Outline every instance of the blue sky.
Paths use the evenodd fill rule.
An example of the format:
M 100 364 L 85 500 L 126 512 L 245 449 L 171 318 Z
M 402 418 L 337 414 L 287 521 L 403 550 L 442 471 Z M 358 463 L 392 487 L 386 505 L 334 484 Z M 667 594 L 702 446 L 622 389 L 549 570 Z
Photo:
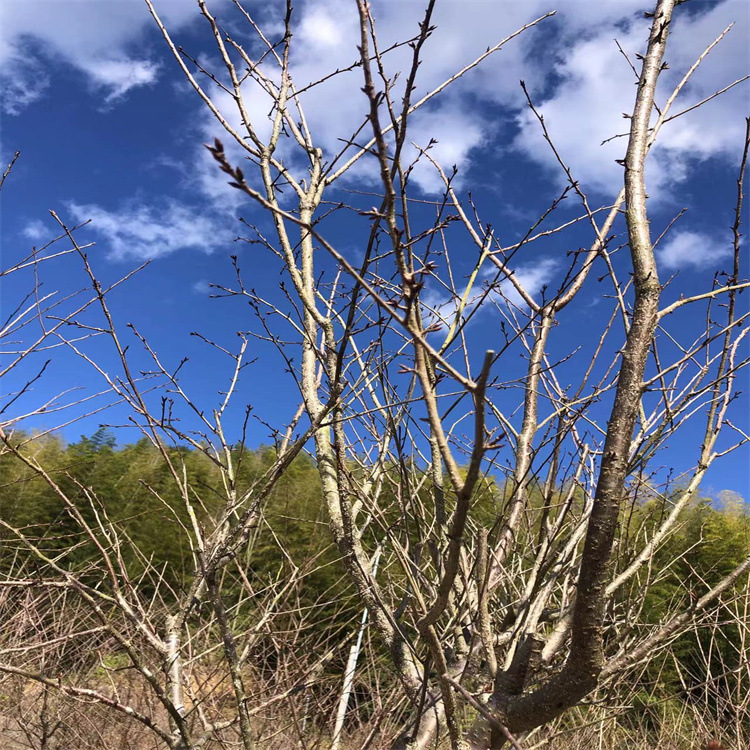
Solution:
M 106 284 L 148 259 L 153 262 L 111 298 L 119 323 L 133 322 L 168 363 L 190 355 L 184 383 L 202 404 L 213 404 L 231 371 L 231 360 L 212 355 L 190 332 L 199 331 L 227 347 L 236 347 L 236 331 L 250 327 L 251 314 L 238 300 L 209 300 L 208 283 L 231 284 L 230 254 L 237 254 L 252 285 L 280 304 L 280 266 L 261 249 L 235 240 L 242 232 L 238 216 L 267 227 L 267 220 L 230 188 L 201 144 L 222 135 L 219 127 L 180 74 L 142 0 L 4 0 L 0 18 L 0 60 L 3 86 L 0 155 L 6 164 L 17 149 L 23 153 L 3 193 L 1 236 L 4 268 L 57 234 L 50 208 L 71 224 L 91 219 L 79 239 L 97 242 L 90 259 Z M 518 81 L 525 79 L 560 151 L 596 206 L 610 203 L 621 185 L 624 138 L 600 144 L 628 126 L 622 114 L 632 106 L 634 77 L 614 38 L 629 56 L 642 50 L 648 26 L 642 1 L 532 0 L 526 2 L 438 2 L 435 33 L 426 46 L 418 92 L 427 91 L 503 37 L 552 9 L 558 14 L 505 47 L 415 117 L 409 139 L 423 145 L 435 137 L 434 158 L 447 167 L 458 165 L 458 188 L 472 191 L 483 214 L 511 245 L 561 190 L 565 181 L 524 102 Z M 661 231 L 682 208 L 688 209 L 657 251 L 663 278 L 678 274 L 664 296 L 667 301 L 708 288 L 713 274 L 727 265 L 737 169 L 748 108 L 748 82 L 667 125 L 650 162 L 648 176 L 654 230 Z M 736 24 L 697 72 L 673 111 L 688 107 L 748 74 L 748 5 L 740 0 L 692 1 L 680 8 L 667 57 L 671 68 L 663 75 L 661 99 L 708 44 L 731 22 Z M 294 77 L 301 86 L 357 59 L 354 3 L 347 0 L 321 0 L 296 4 Z M 309 123 L 323 148 L 333 154 L 367 111 L 358 70 L 313 90 L 304 102 Z M 276 354 L 260 345 L 241 389 L 260 419 L 274 424 L 289 418 L 294 409 L 295 387 Z M 517 272 L 533 292 L 562 279 L 565 252 L 591 243 L 585 229 L 574 228 L 565 235 L 535 244 L 518 262 Z M 194 4 L 188 0 L 164 0 L 154 5 L 179 43 L 206 66 L 216 64 L 214 48 Z M 27 407 L 73 385 L 87 391 L 99 387 L 94 373 L 60 349 L 48 374 L 25 399 Z M 589 293 L 560 320 L 574 332 L 551 342 L 552 359 L 580 343 L 575 337 L 602 324 L 602 288 L 592 279 Z M 422 3 L 374 1 L 373 8 L 383 48 L 415 31 Z M 706 479 L 712 490 L 730 489 L 748 495 L 748 453 L 744 449 L 726 458 Z M 325 224 L 329 238 L 356 259 L 361 226 L 354 218 L 336 216 Z M 46 287 L 71 292 L 85 284 L 79 266 L 67 259 L 44 268 Z M 680 468 L 695 460 L 695 435 L 687 433 L 673 439 L 668 460 Z M 415 170 L 412 180 L 425 198 L 435 198 L 440 186 L 436 172 L 424 163 Z M 109 416 L 96 415 L 64 429 L 69 439 L 124 417 L 116 410 Z M 367 191 L 378 171 L 364 159 L 343 186 Z M 279 2 L 249 3 L 271 35 L 278 27 Z M 7 314 L 29 280 L 16 277 L 2 284 L 2 313 Z M 470 329 L 470 339 L 481 353 L 498 321 L 489 316 Z M 227 0 L 208 4 L 230 31 L 244 33 Z M 672 331 L 687 340 L 702 311 L 676 316 Z M 270 103 L 248 90 L 251 113 L 263 129 Z M 559 212 L 563 220 L 580 213 L 570 198 Z M 586 363 L 583 354 L 569 363 L 571 381 Z M 2 385 L 7 394 L 23 382 L 24 370 Z M 264 442 L 265 428 L 255 423 L 250 442 Z M 404 63 L 405 50 L 390 56 L 395 71 Z M 226 96 L 216 91 L 215 102 L 228 113 Z M 94 343 L 93 353 L 106 362 L 109 354 Z M 742 408 L 734 419 L 748 429 Z

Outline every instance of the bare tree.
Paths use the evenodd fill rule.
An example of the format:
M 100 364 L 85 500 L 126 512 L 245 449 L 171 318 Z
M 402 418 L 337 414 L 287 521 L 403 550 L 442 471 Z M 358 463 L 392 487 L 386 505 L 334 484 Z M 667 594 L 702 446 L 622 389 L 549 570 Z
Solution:
M 295 671 L 294 678 L 251 695 L 248 658 L 258 633 L 285 609 L 299 573 L 267 592 L 250 633 L 241 630 L 236 612 L 256 594 L 244 573 L 244 556 L 263 523 L 263 505 L 296 456 L 310 448 L 316 461 L 330 532 L 358 601 L 409 707 L 392 747 L 427 748 L 446 736 L 452 749 L 520 748 L 537 729 L 644 662 L 717 605 L 734 606 L 734 586 L 750 571 L 750 558 L 656 628 L 637 627 L 644 592 L 660 573 L 653 564 L 713 462 L 748 441 L 730 418 L 737 374 L 747 362 L 740 268 L 740 232 L 747 137 L 739 170 L 732 267 L 723 282 L 665 305 L 654 249 L 672 225 L 652 236 L 645 182 L 646 157 L 674 114 L 674 102 L 718 39 L 714 40 L 662 103 L 655 96 L 677 0 L 657 2 L 629 111 L 622 189 L 610 203 L 596 207 L 565 161 L 524 86 L 524 94 L 569 184 L 522 236 L 504 237 L 482 218 L 481 197 L 464 197 L 451 173 L 432 156 L 431 144 L 411 144 L 408 129 L 414 113 L 524 31 L 544 22 L 552 13 L 532 21 L 416 100 L 419 65 L 431 33 L 435 1 L 429 1 L 415 36 L 382 50 L 371 7 L 358 0 L 358 56 L 347 69 L 305 86 L 292 78 L 294 11 L 286 3 L 281 33 L 270 34 L 237 2 L 236 10 L 253 42 L 242 43 L 198 0 L 224 69 L 209 71 L 183 51 L 145 0 L 175 60 L 224 133 L 208 149 L 233 186 L 264 212 L 273 234 L 248 223 L 249 239 L 284 269 L 284 308 L 245 283 L 238 261 L 235 287 L 215 287 L 216 295 L 248 301 L 257 321 L 234 353 L 210 343 L 233 361 L 226 396 L 209 417 L 181 387 L 178 368 L 163 362 L 139 331 L 130 330 L 150 361 L 147 376 L 138 373 L 83 248 L 63 221 L 55 217 L 86 273 L 102 323 L 83 323 L 79 310 L 64 317 L 66 331 L 45 329 L 102 375 L 106 392 L 129 406 L 134 420 L 159 452 L 180 495 L 193 562 L 191 589 L 167 597 L 157 569 L 147 568 L 155 597 L 145 601 L 125 562 L 123 529 L 104 515 L 94 489 L 80 486 L 97 519 L 92 524 L 49 472 L 2 427 L 2 444 L 53 490 L 98 554 L 97 573 L 107 586 L 85 582 L 20 529 L 4 526 L 44 569 L 41 578 L 16 570 L 4 587 L 68 589 L 89 607 L 92 623 L 114 641 L 155 701 L 148 713 L 120 700 L 108 690 L 63 683 L 43 672 L 0 661 L 0 670 L 102 705 L 136 720 L 172 749 L 207 746 L 226 731 L 247 750 L 260 744 L 257 716 L 293 695 L 347 637 Z M 237 486 L 236 450 L 222 427 L 253 340 L 276 348 L 301 396 L 286 426 L 275 430 L 277 457 L 263 477 L 246 489 Z M 305 119 L 304 104 L 326 80 L 355 70 L 362 74 L 362 122 L 335 154 L 325 150 Z M 590 248 L 573 254 L 555 289 L 528 290 L 517 272 L 519 257 L 530 245 L 584 224 L 590 228 Z M 597 274 L 609 284 L 610 312 L 597 333 L 589 332 L 558 362 L 550 345 L 567 331 L 566 311 L 591 294 Z M 695 465 L 678 488 L 658 486 L 653 465 L 672 434 L 693 430 L 697 437 Z M 173 444 L 200 450 L 222 476 L 222 502 L 209 513 L 199 488 L 189 484 Z M 630 546 L 623 529 L 628 509 L 645 497 L 662 503 L 662 520 Z M 331 239 L 337 218 L 345 214 L 363 222 L 356 257 Z M 221 684 L 230 696 L 231 710 L 209 702 L 220 688 L 199 671 L 215 648 L 221 649 Z M 104 369 L 83 345 L 91 334 L 106 336 L 117 357 L 119 375 Z M 699 305 L 706 306 L 705 326 L 685 343 L 670 320 Z M 433 168 L 444 186 L 440 198 L 427 200 L 412 187 L 414 170 Z M 344 181 L 369 161 L 377 166 L 378 186 L 363 197 Z M 580 202 L 579 217 L 554 225 L 554 212 L 568 195 Z M 408 45 L 410 59 L 404 70 L 389 70 L 391 53 Z M 201 427 L 191 432 L 173 417 L 179 401 Z M 271 124 L 256 121 L 250 94 L 264 97 Z M 485 314 L 485 332 L 479 352 L 470 325 Z M 737 433 L 730 448 L 716 447 L 721 430 Z M 457 253 L 468 245 L 476 249 L 471 268 Z M 588 363 L 572 376 L 566 360 L 577 357 Z M 355 657 L 347 668 L 343 692 L 347 699 Z M 222 111 L 216 91 L 231 102 L 234 111 Z M 225 600 L 230 581 L 240 603 Z M 623 215 L 625 242 L 615 246 Z M 333 728 L 334 744 L 342 731 L 340 717 Z
M 244 368 L 245 339 L 236 354 L 212 345 L 232 360 L 228 386 L 209 419 L 182 388 L 176 371 L 168 371 L 135 327 L 130 329 L 150 362 L 149 371 L 139 370 L 116 328 L 107 300 L 111 293 L 141 268 L 105 287 L 93 274 L 85 246 L 53 211 L 60 234 L 2 273 L 3 277 L 30 275 L 27 291 L 0 329 L 4 357 L 3 378 L 12 372 L 23 386 L 5 394 L 0 410 L 0 458 L 14 457 L 22 473 L 17 480 L 4 473 L 3 482 L 33 481 L 51 491 L 71 529 L 61 545 L 57 529 L 17 526 L 0 517 L 5 557 L 0 603 L 7 634 L 0 645 L 0 670 L 19 710 L 15 722 L 32 747 L 48 748 L 58 742 L 84 744 L 76 734 L 83 721 L 107 748 L 123 720 L 141 727 L 124 742 L 137 745 L 144 733 L 170 747 L 191 748 L 237 736 L 246 748 L 278 735 L 293 735 L 299 728 L 272 723 L 276 710 L 287 707 L 307 684 L 317 684 L 325 667 L 349 641 L 348 634 L 331 630 L 329 643 L 316 638 L 317 656 L 305 640 L 319 634 L 323 604 L 303 612 L 298 600 L 301 587 L 318 566 L 315 558 L 295 561 L 280 547 L 288 562 L 279 572 L 278 585 L 262 585 L 246 574 L 247 562 L 263 525 L 261 507 L 310 438 L 314 423 L 294 434 L 303 412 L 298 408 L 277 441 L 274 459 L 245 486 L 237 477 L 248 452 L 225 439 L 222 423 Z M 142 483 L 163 509 L 165 522 L 176 524 L 191 556 L 187 590 L 176 589 L 167 570 L 153 562 L 128 533 L 126 519 L 112 518 L 105 499 L 70 472 L 45 465 L 44 440 L 51 431 L 18 431 L 33 416 L 59 417 L 60 428 L 118 405 L 127 405 L 131 419 L 159 455 L 179 504 L 165 496 L 166 489 Z M 47 402 L 25 407 L 57 348 L 70 350 L 102 377 L 103 387 L 98 393 L 79 395 L 75 388 L 63 390 Z M 68 296 L 44 292 L 42 267 L 72 253 L 78 256 L 88 287 Z M 216 475 L 218 487 L 206 487 L 189 477 L 180 445 L 197 450 Z M 107 341 L 115 358 L 112 370 L 91 359 L 85 348 L 92 338 Z M 178 400 L 200 419 L 198 430 L 180 429 Z M 91 716 L 103 708 L 115 713 L 102 732 Z M 84 709 L 61 711 L 49 694 L 61 695 Z M 83 546 L 91 555 L 83 568 L 70 562 Z M 272 657 L 276 666 L 270 676 L 263 674 L 262 662 Z M 250 731 L 250 722 L 260 715 L 267 729 Z M 262 665 L 252 673 L 252 686 L 247 685 L 249 664 Z

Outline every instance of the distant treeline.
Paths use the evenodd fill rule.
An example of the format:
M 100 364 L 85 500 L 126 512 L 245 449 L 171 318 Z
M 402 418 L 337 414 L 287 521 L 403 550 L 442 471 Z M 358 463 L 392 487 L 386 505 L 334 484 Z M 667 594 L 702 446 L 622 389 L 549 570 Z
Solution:
M 25 444 L 24 452 L 46 470 L 48 481 L 9 452 L 0 454 L 0 518 L 64 564 L 84 575 L 96 552 L 62 498 L 67 497 L 89 524 L 97 524 L 97 514 L 105 514 L 130 540 L 122 549 L 135 581 L 146 568 L 157 570 L 168 595 L 178 596 L 191 584 L 194 568 L 188 533 L 190 519 L 177 484 L 159 450 L 147 439 L 119 447 L 113 435 L 104 428 L 69 445 L 57 435 L 33 436 L 17 434 L 15 440 Z M 239 563 L 259 591 L 283 581 L 292 565 L 306 570 L 299 603 L 303 606 L 330 602 L 331 617 L 320 617 L 321 628 L 339 627 L 362 612 L 351 593 L 328 530 L 316 466 L 311 458 L 301 454 L 284 474 L 265 503 L 262 519 Z M 651 579 L 640 617 L 647 626 L 657 624 L 676 608 L 686 608 L 750 554 L 750 514 L 743 498 L 726 493 L 721 503 L 698 497 L 685 509 L 676 532 L 659 549 L 653 561 L 613 599 L 610 616 L 614 620 L 627 615 L 629 605 L 653 571 L 660 571 L 657 580 Z M 739 687 L 733 677 L 747 655 L 742 653 L 728 607 L 720 611 L 721 628 L 705 628 L 677 639 L 669 652 L 648 666 L 641 676 L 644 700 L 660 694 L 699 698 L 709 674 L 720 681 L 719 692 L 728 696 Z M 227 499 L 221 470 L 203 451 L 183 447 L 166 448 L 185 479 L 201 523 L 210 523 Z M 648 491 L 629 504 L 623 512 L 615 564 L 624 564 L 625 553 L 641 547 L 670 508 L 669 499 Z M 429 515 L 432 494 L 429 481 L 423 481 L 412 498 L 385 497 L 383 516 L 373 520 L 370 544 L 374 550 L 377 534 L 398 528 L 402 534 L 418 536 L 415 519 Z M 238 444 L 231 453 L 236 470 L 236 491 L 242 495 L 272 464 L 276 455 L 273 447 L 250 449 Z M 482 484 L 473 509 L 474 523 L 492 529 L 498 506 L 506 501 L 511 489 L 488 479 Z M 548 506 L 562 490 L 546 498 L 540 487 L 534 491 L 522 542 L 528 545 L 531 565 L 536 534 Z M 16 565 L 25 552 L 18 536 L 4 527 L 0 531 L 0 566 Z M 144 596 L 155 579 L 151 574 L 143 578 Z M 736 587 L 724 600 L 742 593 Z M 739 583 L 746 592 L 749 582 Z

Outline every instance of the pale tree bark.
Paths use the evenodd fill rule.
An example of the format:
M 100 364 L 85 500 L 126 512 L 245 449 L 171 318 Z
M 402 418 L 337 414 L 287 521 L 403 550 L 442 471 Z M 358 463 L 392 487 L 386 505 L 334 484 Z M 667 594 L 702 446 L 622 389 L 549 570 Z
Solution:
M 726 283 L 660 307 L 662 291 L 654 249 L 665 233 L 652 237 L 646 190 L 646 157 L 671 120 L 673 106 L 700 64 L 729 30 L 709 45 L 662 103 L 656 93 L 677 0 L 658 0 L 636 83 L 635 101 L 623 104 L 630 120 L 622 190 L 606 205 L 595 205 L 554 143 L 554 133 L 522 83 L 522 91 L 567 184 L 523 234 L 506 236 L 483 218 L 483 199 L 464 192 L 426 144 L 411 144 L 413 114 L 514 39 L 550 18 L 552 12 L 524 25 L 422 95 L 419 72 L 430 46 L 436 2 L 429 0 L 413 37 L 380 48 L 376 10 L 363 0 L 350 0 L 359 24 L 350 65 L 311 82 L 294 80 L 295 13 L 289 1 L 268 33 L 243 4 L 235 3 L 236 19 L 254 38 L 248 45 L 201 0 L 197 3 L 220 62 L 213 72 L 188 56 L 147 0 L 147 6 L 182 75 L 214 117 L 222 136 L 206 147 L 229 183 L 266 217 L 270 231 L 246 223 L 249 239 L 283 275 L 275 300 L 246 282 L 235 258 L 236 284 L 216 288 L 217 294 L 247 303 L 255 316 L 235 352 L 207 340 L 215 355 L 229 358 L 228 384 L 211 410 L 203 407 L 140 332 L 120 328 L 107 300 L 114 287 L 98 280 L 74 229 L 53 213 L 65 251 L 27 258 L 15 272 L 70 253 L 79 259 L 89 294 L 62 314 L 43 298 L 21 307 L 0 332 L 0 341 L 32 324 L 41 326 L 9 363 L 20 368 L 52 341 L 75 354 L 101 378 L 107 398 L 125 404 L 162 463 L 184 511 L 181 533 L 191 557 L 190 586 L 171 597 L 154 566 L 145 565 L 156 594 L 145 602 L 126 559 L 134 544 L 106 514 L 95 487 L 78 486 L 95 523 L 13 431 L 30 414 L 0 415 L 1 446 L 51 491 L 96 554 L 89 579 L 71 572 L 24 530 L 3 522 L 4 532 L 43 570 L 40 576 L 19 565 L 0 585 L 7 592 L 64 590 L 79 600 L 92 621 L 34 645 L 36 652 L 97 630 L 115 642 L 153 702 L 146 711 L 109 692 L 18 665 L 16 645 L 0 651 L 0 671 L 128 716 L 170 748 L 185 750 L 229 741 L 248 750 L 269 741 L 260 728 L 264 712 L 288 704 L 298 743 L 305 744 L 318 677 L 349 640 L 338 635 L 310 656 L 310 642 L 295 634 L 278 671 L 294 675 L 265 689 L 251 670 L 253 650 L 263 637 L 275 644 L 274 623 L 292 613 L 302 623 L 294 598 L 305 580 L 298 567 L 264 594 L 252 587 L 253 543 L 265 530 L 263 509 L 296 459 L 308 450 L 314 457 L 328 531 L 357 602 L 361 628 L 343 676 L 338 714 L 321 735 L 344 745 L 344 718 L 357 659 L 386 659 L 389 681 L 381 716 L 396 704 L 401 724 L 383 741 L 396 748 L 423 749 L 447 740 L 452 750 L 524 747 L 527 736 L 644 661 L 729 595 L 747 573 L 747 560 L 646 636 L 632 634 L 609 611 L 634 581 L 650 583 L 657 554 L 677 530 L 711 464 L 748 441 L 731 421 L 737 375 L 747 363 L 738 294 L 749 286 L 740 276 L 742 197 L 748 138 L 739 172 L 732 272 Z M 241 485 L 237 439 L 224 431 L 248 360 L 256 345 L 274 349 L 299 395 L 287 424 L 272 427 L 275 452 L 269 468 L 249 486 Z M 328 79 L 356 75 L 362 118 L 335 150 L 307 120 L 304 104 Z M 696 415 L 704 415 L 696 464 L 679 493 L 649 487 L 646 469 L 671 435 Z M 585 249 L 573 251 L 554 288 L 531 289 L 519 273 L 527 247 L 582 227 L 589 233 Z M 596 293 L 597 279 L 612 288 L 610 309 L 577 339 L 588 358 L 569 384 L 570 313 Z M 637 548 L 622 549 L 624 508 L 636 505 L 644 486 L 671 508 Z M 180 445 L 206 456 L 220 477 L 219 504 L 207 514 L 204 487 L 190 482 Z M 672 317 L 697 304 L 714 313 L 714 303 L 727 303 L 687 345 L 666 329 Z M 443 186 L 440 195 L 426 198 L 410 182 L 415 168 L 431 168 Z M 106 338 L 116 366 L 107 368 L 86 347 L 90 335 Z M 332 239 L 341 212 L 362 222 L 348 244 Z M 549 227 L 559 206 L 569 196 L 579 201 L 579 215 Z M 624 212 L 629 263 L 611 245 Z M 637 618 L 646 594 L 644 589 L 623 604 Z M 148 361 L 149 379 L 127 342 L 129 335 Z M 717 448 L 721 430 L 740 435 L 729 448 Z M 197 431 L 180 427 L 179 408 L 200 426 Z M 156 406 L 150 378 L 157 378 L 164 400 Z M 664 360 L 662 331 L 677 351 Z M 367 181 L 367 191 L 352 190 L 346 179 Z M 395 51 L 405 59 L 399 70 L 388 70 Z M 553 359 L 563 336 L 569 356 Z M 215 684 L 205 676 L 210 666 L 222 675 Z M 356 172 L 368 160 L 375 172 Z M 477 346 L 476 321 L 485 335 Z M 98 323 L 85 318 L 96 307 Z

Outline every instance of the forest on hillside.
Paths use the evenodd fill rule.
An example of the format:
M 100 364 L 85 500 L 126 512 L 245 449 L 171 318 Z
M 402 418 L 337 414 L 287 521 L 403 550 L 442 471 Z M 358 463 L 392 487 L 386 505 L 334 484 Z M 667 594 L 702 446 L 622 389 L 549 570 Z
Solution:
M 313 459 L 301 453 L 266 500 L 259 523 L 264 527 L 221 581 L 233 626 L 247 636 L 249 693 L 263 707 L 261 737 L 265 747 L 325 747 L 334 723 L 352 643 L 357 636 L 362 612 L 326 526 L 319 475 Z M 49 572 L 27 548 L 30 543 L 57 567 L 107 590 L 96 540 L 87 532 L 103 518 L 118 532 L 117 555 L 143 602 L 157 611 L 190 591 L 193 563 L 185 507 L 162 454 L 146 439 L 118 446 L 113 433 L 105 428 L 70 444 L 59 436 L 15 435 L 18 446 L 44 465 L 54 483 L 47 482 L 10 452 L 0 455 L 0 566 L 22 580 L 43 579 Z M 611 712 L 606 723 L 594 718 L 595 731 L 609 743 L 632 742 L 635 736 L 657 748 L 695 733 L 750 735 L 747 650 L 750 589 L 747 579 L 730 591 L 719 609 L 674 640 L 654 658 L 603 689 L 591 703 L 546 730 L 555 747 L 590 747 L 592 716 L 605 708 Z M 743 498 L 724 492 L 719 500 L 697 496 L 680 514 L 677 531 L 631 584 L 608 604 L 606 634 L 637 600 L 640 613 L 637 627 L 648 632 L 677 609 L 688 609 L 701 592 L 722 579 L 750 553 L 750 513 Z M 73 597 L 52 592 L 30 599 L 17 589 L 3 589 L 2 603 L 9 614 L 0 641 L 0 651 L 18 653 L 26 669 L 34 667 L 60 681 L 106 683 L 131 696 L 140 689 L 130 670 L 128 656 L 108 634 L 86 626 L 90 617 Z M 89 705 L 67 705 L 47 687 L 32 688 L 25 679 L 4 680 L 0 711 L 7 736 L 28 748 L 98 747 Z M 392 703 L 394 678 L 377 641 L 366 661 L 356 665 L 344 725 L 345 747 L 355 747 L 391 723 L 405 706 Z M 621 514 L 616 545 L 637 553 L 674 503 L 644 485 Z M 204 513 L 198 520 L 209 525 L 221 500 L 222 474 L 203 451 L 176 446 L 169 451 L 183 469 Z M 533 567 L 535 543 L 548 510 L 571 488 L 535 486 L 526 512 L 521 548 L 530 550 L 524 565 Z M 275 447 L 248 448 L 233 446 L 238 491 L 252 487 L 274 462 Z M 395 494 L 382 500 L 382 514 L 365 545 L 374 552 L 379 534 L 396 529 L 420 541 L 414 517 Z M 510 497 L 503 483 L 487 479 L 472 500 L 475 524 L 490 529 Z M 203 700 L 220 713 L 227 684 L 219 662 L 209 657 L 196 662 L 194 678 L 210 688 Z M 114 723 L 103 734 L 109 747 L 149 747 L 134 725 Z M 27 658 L 35 639 L 48 639 L 52 628 L 63 645 L 34 666 Z M 431 503 L 430 478 L 426 476 L 415 503 Z M 193 616 L 197 643 L 203 637 L 199 604 Z M 516 615 L 510 608 L 497 616 L 511 623 Z M 59 486 L 72 505 L 62 501 L 52 486 Z M 85 637 L 64 638 L 80 628 Z
M 750 342 L 745 204 L 750 124 L 740 86 L 750 81 L 743 46 L 750 19 L 742 0 L 656 0 L 481 2 L 364 0 L 24 2 L 3 14 L 2 105 L 13 110 L 0 186 L 3 191 L 0 353 L 0 748 L 12 750 L 744 750 L 750 746 L 750 516 L 747 487 Z M 739 489 L 710 497 L 708 483 Z

